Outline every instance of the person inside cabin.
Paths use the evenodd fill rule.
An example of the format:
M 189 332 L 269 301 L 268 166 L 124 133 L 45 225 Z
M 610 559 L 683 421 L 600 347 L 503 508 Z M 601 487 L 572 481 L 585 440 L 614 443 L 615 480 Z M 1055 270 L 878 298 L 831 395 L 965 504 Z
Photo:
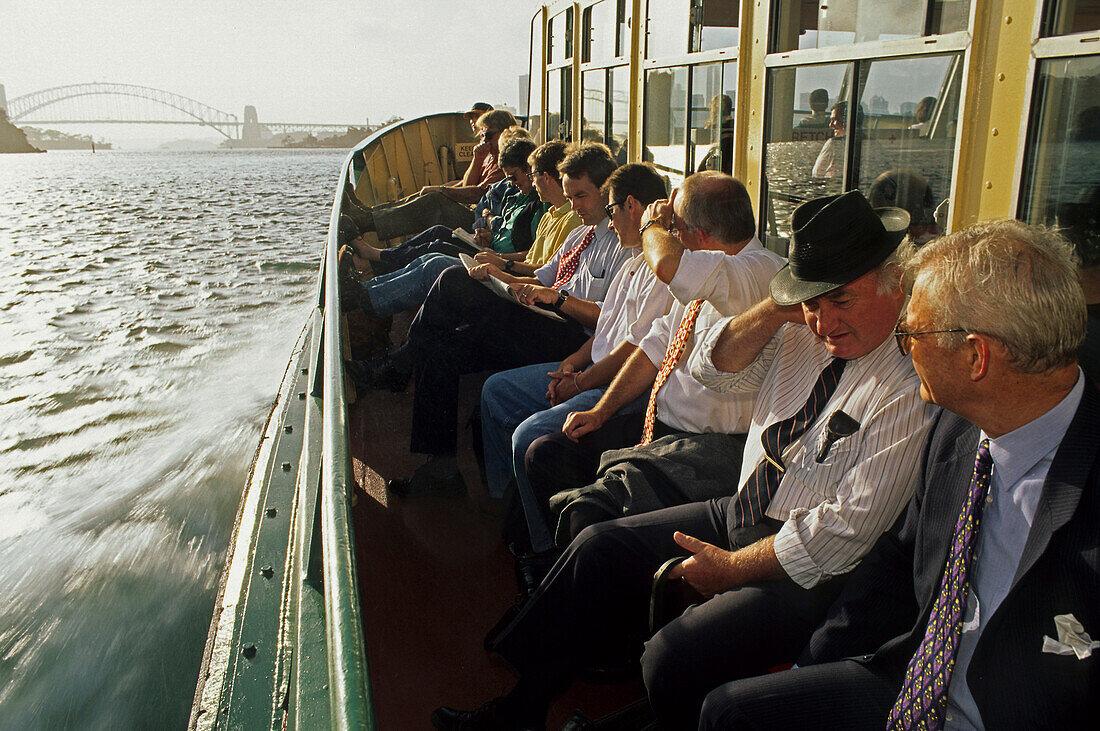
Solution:
M 752 414 L 753 396 L 717 394 L 691 378 L 686 359 L 702 333 L 724 317 L 745 311 L 767 294 L 768 283 L 785 262 L 755 238 L 756 225 L 748 192 L 738 180 L 719 172 L 705 172 L 689 176 L 671 198 L 652 205 L 643 216 L 642 246 L 646 263 L 677 300 L 669 313 L 645 332 L 633 334 L 622 347 L 630 353 L 609 387 L 574 400 L 575 408 L 530 417 L 513 434 L 513 469 L 529 527 L 532 555 L 520 557 L 522 576 L 539 578 L 556 556 L 555 544 L 566 545 L 584 526 L 607 519 L 730 492 L 724 482 L 671 486 L 657 494 L 639 471 L 624 465 L 633 458 L 647 460 L 644 475 L 653 477 L 662 455 L 700 453 L 684 448 L 687 435 L 708 434 L 697 447 L 708 453 L 720 452 L 736 468 Z M 595 483 L 599 486 L 574 495 L 560 521 L 549 507 L 551 496 Z M 597 373 L 583 372 L 574 380 L 561 380 L 561 397 L 588 386 Z M 599 479 L 605 466 L 611 474 Z M 623 504 L 625 496 L 632 495 L 629 506 Z
M 711 99 L 708 119 L 705 126 L 709 131 L 712 144 L 703 157 L 697 167 L 697 171 L 712 170 L 719 170 L 728 174 L 732 171 L 733 139 L 733 113 L 734 105 L 732 97 L 726 94 L 718 94 Z
M 490 185 L 504 177 L 497 163 L 499 134 L 517 123 L 512 114 L 503 110 L 494 110 L 483 113 L 476 122 L 481 143 L 488 146 L 488 153 L 483 158 L 480 168 L 471 163 L 462 181 L 436 186 L 425 186 L 417 193 L 398 201 L 368 207 L 357 202 L 354 195 L 346 196 L 343 211 L 348 217 L 344 234 L 349 242 L 361 236 L 368 245 L 376 239 L 380 241 L 416 234 L 434 225 L 442 225 L 451 229 L 472 227 L 473 215 L 471 207 L 479 201 Z
M 939 235 L 941 230 L 937 223 L 935 215 L 937 204 L 930 183 L 926 177 L 914 171 L 903 169 L 892 169 L 881 174 L 872 183 L 866 195 L 869 201 L 875 208 L 893 206 L 905 209 L 910 214 L 909 235 L 910 239 L 915 245 L 919 246 Z
M 636 657 L 647 634 L 648 602 L 654 574 L 669 557 L 688 556 L 670 572 L 699 592 L 699 603 L 663 627 L 646 644 L 641 666 L 653 709 L 661 728 L 694 727 L 705 694 L 720 684 L 794 660 L 842 588 L 845 577 L 896 518 L 912 494 L 924 442 L 937 410 L 920 399 L 920 382 L 910 360 L 899 352 L 892 333 L 905 300 L 901 279 L 905 222 L 891 209 L 880 218 L 858 191 L 803 203 L 792 215 L 791 262 L 771 279 L 771 297 L 712 329 L 691 356 L 693 374 L 709 387 L 725 391 L 759 390 L 741 469 L 741 489 L 732 496 L 609 521 L 587 528 L 572 542 L 537 591 L 492 646 L 519 671 L 519 681 L 509 693 L 472 712 L 439 707 L 430 718 L 439 729 L 517 729 L 543 726 L 548 704 L 583 668 L 615 666 Z
M 371 316 L 386 317 L 420 305 L 434 281 L 445 268 L 461 264 L 458 254 L 461 250 L 443 242 L 435 242 L 440 245 L 413 260 L 405 268 L 386 274 L 381 274 L 364 283 L 347 282 L 356 296 L 355 305 Z M 531 179 L 528 158 L 535 149 L 534 143 L 526 139 L 511 140 L 500 153 L 500 163 L 508 181 L 517 186 L 518 194 L 509 198 L 500 218 L 501 222 L 488 244 L 496 251 L 514 254 L 514 246 L 522 246 L 524 255 L 533 242 L 538 224 L 548 205 L 540 201 Z M 354 275 L 349 251 L 345 250 L 340 257 L 341 287 Z M 453 250 L 453 254 L 442 253 Z
M 840 101 L 830 110 L 829 125 L 833 136 L 825 141 L 813 165 L 811 175 L 815 178 L 826 178 L 841 177 L 843 173 L 845 146 L 847 142 L 848 108 L 848 101 Z
M 811 113 L 807 116 L 800 119 L 797 125 L 797 129 L 815 129 L 829 127 L 830 117 L 828 110 L 829 95 L 827 90 L 823 88 L 816 88 L 809 93 L 808 101 Z
M 483 263 L 468 272 L 462 267 L 451 267 L 438 276 L 410 327 L 406 344 L 390 355 L 367 361 L 348 361 L 347 367 L 359 388 L 403 390 L 411 378 L 415 379 L 410 451 L 429 456 L 410 478 L 391 478 L 386 487 L 402 498 L 426 495 L 461 496 L 467 490 L 456 463 L 458 379 L 463 374 L 485 370 L 497 370 L 542 362 L 559 361 L 580 347 L 591 334 L 610 283 L 631 254 L 620 246 L 606 216 L 607 199 L 599 190 L 616 166 L 606 146 L 588 143 L 575 148 L 559 165 L 564 191 L 584 226 L 573 230 L 550 260 L 529 277 L 515 276 Z M 514 288 L 527 284 L 552 287 L 557 293 L 554 302 L 542 308 L 529 308 L 499 296 L 476 279 L 491 276 Z
M 926 125 L 931 118 L 936 106 L 937 98 L 930 96 L 926 96 L 919 101 L 914 111 L 914 123 L 908 127 L 910 130 L 919 131 L 923 131 Z
M 910 355 L 921 380 L 921 397 L 945 408 L 932 431 L 915 494 L 902 518 L 868 554 L 804 650 L 795 669 L 716 687 L 703 704 L 700 729 L 796 728 L 895 729 L 925 728 L 978 729 L 1086 728 L 1096 726 L 1100 666 L 1096 661 L 1100 629 L 1100 393 L 1077 364 L 1077 350 L 1085 333 L 1085 305 L 1071 248 L 1057 233 L 1005 219 L 977 224 L 924 245 L 912 265 L 913 292 L 897 332 L 898 346 Z
M 435 225 L 392 248 L 377 248 L 366 243 L 360 235 L 346 242 L 355 271 L 377 275 L 387 274 L 398 271 L 425 254 L 437 253 L 455 257 L 461 252 L 473 253 L 474 249 L 457 237 L 454 230 L 441 225 Z M 475 207 L 473 235 L 479 246 L 492 246 L 494 238 L 503 222 L 502 214 L 511 199 L 520 193 L 519 189 L 507 176 L 492 184 Z M 531 140 L 531 136 L 523 127 L 516 125 L 502 131 L 497 144 L 502 152 L 512 140 L 522 139 Z M 518 236 L 511 246 L 515 250 L 527 251 L 533 240 L 533 234 L 525 234 L 522 226 L 515 232 Z

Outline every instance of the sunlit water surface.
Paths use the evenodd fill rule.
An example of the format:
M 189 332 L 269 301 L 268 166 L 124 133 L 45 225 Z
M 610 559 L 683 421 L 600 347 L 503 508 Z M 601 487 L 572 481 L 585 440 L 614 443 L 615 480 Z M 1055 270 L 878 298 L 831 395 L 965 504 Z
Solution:
M 312 297 L 332 191 L 344 153 L 331 151 L 113 152 L 0 156 L 0 728 L 178 728 L 185 727 L 232 521 L 258 438 Z

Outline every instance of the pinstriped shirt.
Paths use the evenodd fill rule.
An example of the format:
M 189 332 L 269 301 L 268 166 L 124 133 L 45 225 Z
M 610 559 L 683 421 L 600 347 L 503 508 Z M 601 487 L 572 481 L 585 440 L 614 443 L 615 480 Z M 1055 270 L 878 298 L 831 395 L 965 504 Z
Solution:
M 786 470 L 765 515 L 784 523 L 775 537 L 775 552 L 786 573 L 801 586 L 809 588 L 823 580 L 852 570 L 899 514 L 915 489 L 921 454 L 937 407 L 925 404 L 919 396 L 919 381 L 909 358 L 900 355 L 891 336 L 870 353 L 848 362 L 836 389 L 814 423 L 783 452 Z M 748 367 L 737 373 L 720 372 L 712 362 L 712 352 L 725 323 L 712 327 L 703 343 L 691 356 L 691 373 L 702 384 L 721 393 L 759 390 L 745 447 L 738 486 L 743 485 L 764 454 L 760 436 L 765 428 L 796 413 L 806 402 L 820 374 L 832 358 L 825 346 L 805 326 L 785 324 Z M 855 434 L 835 441 L 822 457 L 827 421 L 839 409 L 861 424 Z

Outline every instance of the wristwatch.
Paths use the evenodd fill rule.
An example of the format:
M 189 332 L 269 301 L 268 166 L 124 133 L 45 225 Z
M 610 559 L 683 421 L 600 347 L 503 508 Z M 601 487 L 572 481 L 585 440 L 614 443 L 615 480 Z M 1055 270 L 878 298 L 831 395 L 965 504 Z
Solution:
M 661 222 L 655 219 L 651 219 L 641 226 L 639 230 L 639 237 L 651 226 L 657 225 L 663 228 Z
M 504 272 L 511 272 L 515 265 L 515 260 L 508 260 L 504 266 Z
M 561 308 L 566 301 L 570 296 L 568 292 L 561 290 L 557 299 L 552 308 L 556 312 L 561 313 Z

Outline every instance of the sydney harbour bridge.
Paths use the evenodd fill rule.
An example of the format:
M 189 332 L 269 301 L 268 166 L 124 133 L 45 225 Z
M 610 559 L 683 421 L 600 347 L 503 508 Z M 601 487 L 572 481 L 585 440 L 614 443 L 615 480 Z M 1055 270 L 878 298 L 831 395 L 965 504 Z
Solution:
M 53 87 L 11 98 L 5 102 L 0 85 L 0 108 L 6 107 L 8 118 L 17 125 L 69 125 L 84 124 L 197 125 L 211 128 L 230 140 L 249 141 L 272 135 L 302 132 L 317 135 L 325 133 L 342 133 L 350 127 L 369 127 L 366 121 L 358 125 L 319 123 L 260 122 L 255 107 L 246 105 L 242 121 L 237 116 L 184 96 L 156 88 L 120 83 L 86 83 Z

